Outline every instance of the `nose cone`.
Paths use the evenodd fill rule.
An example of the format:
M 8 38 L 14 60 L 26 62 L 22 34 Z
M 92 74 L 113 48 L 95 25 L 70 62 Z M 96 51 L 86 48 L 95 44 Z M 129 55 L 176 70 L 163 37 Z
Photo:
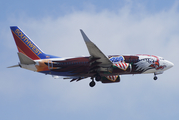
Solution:
M 166 60 L 166 64 L 167 68 L 168 69 L 174 66 L 175 65 L 171 62 Z

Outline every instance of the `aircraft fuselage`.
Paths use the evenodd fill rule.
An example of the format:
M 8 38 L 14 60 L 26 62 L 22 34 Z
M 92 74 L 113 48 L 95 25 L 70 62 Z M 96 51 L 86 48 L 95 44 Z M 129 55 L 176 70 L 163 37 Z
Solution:
M 140 55 L 112 55 L 108 56 L 109 60 L 113 63 L 113 65 L 109 67 L 102 67 L 98 66 L 100 63 L 93 61 L 90 62 L 90 57 L 85 57 L 65 58 L 59 58 L 49 59 L 37 60 L 35 66 L 34 64 L 34 69 L 31 69 L 31 70 L 47 74 L 62 76 L 74 76 L 71 78 L 80 77 L 78 76 L 85 77 L 91 77 L 93 76 L 95 72 L 99 72 L 100 75 L 103 76 L 124 75 L 122 74 L 140 74 L 151 73 L 160 74 L 164 71 L 172 67 L 173 65 L 174 64 L 160 57 L 152 55 L 146 55 L 142 54 Z
M 65 79 L 72 79 L 71 82 L 76 80 L 77 81 L 90 77 L 93 80 L 89 83 L 92 88 L 95 84 L 94 79 L 103 83 L 112 83 L 120 81 L 120 75 L 129 74 L 137 74 L 150 73 L 154 73 L 154 80 L 157 79 L 156 75 L 161 74 L 166 70 L 172 67 L 174 64 L 160 57 L 153 55 L 140 54 L 134 55 L 111 55 L 107 56 L 87 37 L 85 33 L 81 30 L 80 31 L 87 47 L 89 52 L 90 56 L 84 57 L 64 58 L 60 58 L 56 56 L 47 54 L 42 51 L 21 29 L 16 26 L 12 26 L 11 29 L 18 51 L 18 56 L 20 61 L 19 65 L 15 65 L 10 67 L 15 67 L 19 66 L 26 69 L 42 73 L 51 75 L 55 78 L 61 76 Z

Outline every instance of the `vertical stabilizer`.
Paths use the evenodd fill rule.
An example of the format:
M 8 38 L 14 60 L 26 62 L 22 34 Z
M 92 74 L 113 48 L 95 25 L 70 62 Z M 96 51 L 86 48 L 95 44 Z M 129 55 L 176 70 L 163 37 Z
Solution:
M 22 53 L 32 59 L 32 60 L 43 59 L 47 58 L 46 54 L 28 37 L 21 29 L 16 26 L 11 26 L 10 28 L 12 32 L 15 42 L 17 46 L 18 51 L 21 53 Z

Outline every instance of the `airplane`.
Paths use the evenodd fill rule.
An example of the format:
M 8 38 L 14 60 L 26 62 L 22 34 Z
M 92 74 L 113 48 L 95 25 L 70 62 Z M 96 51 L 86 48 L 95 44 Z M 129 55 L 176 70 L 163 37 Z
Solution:
M 106 55 L 88 38 L 81 28 L 80 31 L 88 49 L 90 56 L 80 57 L 70 57 L 64 58 L 51 55 L 45 53 L 17 26 L 10 26 L 11 31 L 15 41 L 18 51 L 18 56 L 20 61 L 18 65 L 11 66 L 7 68 L 18 67 L 41 73 L 51 75 L 55 78 L 59 78 L 60 75 L 64 79 L 70 79 L 70 82 L 84 80 L 82 79 L 91 78 L 91 82 L 89 84 L 90 87 L 94 87 L 97 81 L 104 83 L 113 83 L 120 82 L 120 75 L 133 74 L 141 74 L 154 73 L 154 80 L 157 80 L 157 75 L 162 73 L 166 70 L 174 66 L 173 63 L 158 56 L 145 54 L 127 55 Z

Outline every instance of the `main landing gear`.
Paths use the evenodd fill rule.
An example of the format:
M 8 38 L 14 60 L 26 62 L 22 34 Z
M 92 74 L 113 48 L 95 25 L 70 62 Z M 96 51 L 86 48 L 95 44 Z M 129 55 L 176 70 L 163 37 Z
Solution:
M 95 79 L 96 81 L 100 81 L 101 80 L 101 76 L 100 75 L 96 75 Z
M 94 87 L 96 84 L 94 80 L 94 77 L 91 78 L 92 80 L 89 84 L 90 87 Z M 101 76 L 99 75 L 97 75 L 96 74 L 95 79 L 97 82 L 101 80 Z

